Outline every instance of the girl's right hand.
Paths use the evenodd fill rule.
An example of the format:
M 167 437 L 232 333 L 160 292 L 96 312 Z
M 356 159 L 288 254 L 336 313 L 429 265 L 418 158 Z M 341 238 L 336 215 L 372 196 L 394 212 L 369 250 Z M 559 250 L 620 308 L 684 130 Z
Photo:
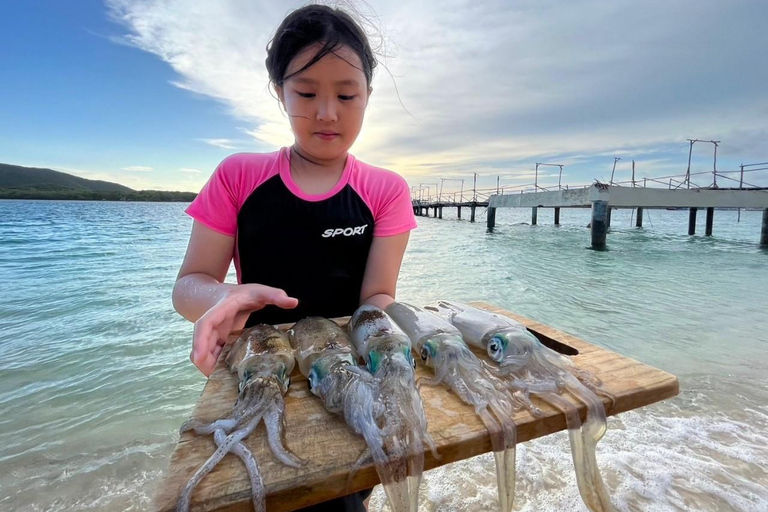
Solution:
M 289 296 L 281 289 L 255 284 L 246 284 L 233 287 L 224 297 L 195 322 L 193 338 L 193 347 L 190 358 L 193 363 L 202 373 L 208 376 L 212 373 L 220 354 L 232 331 L 243 328 L 250 314 L 269 305 L 274 305 L 286 309 L 294 309 L 298 304 L 298 299 Z

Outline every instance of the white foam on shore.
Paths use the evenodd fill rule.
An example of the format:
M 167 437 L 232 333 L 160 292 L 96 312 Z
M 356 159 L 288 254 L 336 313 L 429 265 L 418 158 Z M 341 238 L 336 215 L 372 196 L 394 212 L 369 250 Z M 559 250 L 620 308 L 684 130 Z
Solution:
M 750 416 L 748 423 L 718 414 L 712 417 L 667 415 L 669 407 L 654 406 L 639 412 L 629 412 L 609 420 L 609 431 L 598 445 L 597 456 L 602 475 L 616 508 L 621 511 L 725 511 L 762 512 L 768 509 L 768 417 L 761 410 L 745 410 L 744 414 Z M 522 512 L 557 510 L 562 512 L 587 510 L 578 494 L 567 434 L 559 433 L 519 445 L 517 463 L 517 491 L 514 510 Z M 487 454 L 425 472 L 421 495 L 421 510 L 426 512 L 497 511 L 495 468 L 492 456 Z M 370 512 L 384 512 L 390 510 L 378 486 L 372 496 Z

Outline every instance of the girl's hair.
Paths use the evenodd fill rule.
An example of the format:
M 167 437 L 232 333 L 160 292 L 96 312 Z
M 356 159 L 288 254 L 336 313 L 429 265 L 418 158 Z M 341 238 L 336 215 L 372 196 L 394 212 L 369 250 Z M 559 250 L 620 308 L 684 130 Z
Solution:
M 282 87 L 285 80 L 307 69 L 328 54 L 333 52 L 342 46 L 348 47 L 359 56 L 369 88 L 377 62 L 365 33 L 349 14 L 339 9 L 335 9 L 325 5 L 307 5 L 292 12 L 286 17 L 278 28 L 275 35 L 267 46 L 266 64 L 271 84 Z M 285 77 L 286 70 L 291 60 L 305 48 L 316 43 L 323 44 L 313 58 L 299 70 Z

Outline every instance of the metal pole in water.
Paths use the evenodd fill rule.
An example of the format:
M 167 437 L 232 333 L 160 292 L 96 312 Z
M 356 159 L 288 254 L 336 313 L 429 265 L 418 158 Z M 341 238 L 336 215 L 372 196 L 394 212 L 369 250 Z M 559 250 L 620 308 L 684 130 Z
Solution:
M 696 226 L 697 208 L 692 206 L 689 211 L 689 218 L 688 235 L 694 235 L 695 233 Z
M 470 222 L 474 223 L 475 222 L 475 218 L 476 206 L 474 205 L 470 206 L 471 214 Z
M 461 219 L 461 206 L 457 206 L 458 210 L 457 215 L 458 219 Z
M 556 225 L 560 225 L 560 207 L 555 207 L 554 212 L 554 224 Z
M 537 225 L 537 207 L 532 207 L 532 218 L 531 225 Z
M 495 224 L 495 220 L 496 208 L 494 207 L 489 207 L 487 213 L 487 227 L 490 231 L 494 228 Z
M 636 227 L 642 227 L 643 223 L 643 208 L 638 206 L 637 210 Z
M 611 222 L 611 218 L 612 208 L 609 206 L 607 209 L 607 214 L 606 227 L 609 228 L 610 228 Z
M 705 233 L 707 237 L 712 235 L 713 222 L 714 212 L 714 208 L 712 207 L 708 207 L 707 209 L 706 224 L 706 229 Z
M 763 210 L 761 233 L 761 238 L 760 243 L 761 247 L 768 248 L 768 208 Z
M 607 225 L 607 217 L 608 205 L 607 201 L 602 201 L 598 200 L 593 202 L 592 210 L 591 233 L 591 244 L 593 249 L 600 250 L 605 249 L 606 245 Z

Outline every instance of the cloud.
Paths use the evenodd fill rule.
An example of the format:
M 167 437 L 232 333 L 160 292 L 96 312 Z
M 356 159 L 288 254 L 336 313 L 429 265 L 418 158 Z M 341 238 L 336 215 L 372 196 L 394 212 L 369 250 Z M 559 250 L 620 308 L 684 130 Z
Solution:
M 202 141 L 212 146 L 213 146 L 225 149 L 238 149 L 238 145 L 243 143 L 243 141 L 238 141 L 238 140 L 222 138 L 214 139 L 207 139 L 201 138 L 196 140 Z
M 128 167 L 123 167 L 122 169 L 123 171 L 134 172 L 148 172 L 153 171 L 153 167 L 143 166 L 130 166 Z
M 720 138 L 723 159 L 768 159 L 764 136 L 768 127 L 768 63 L 762 50 L 768 46 L 768 34 L 760 25 L 768 15 L 768 4 L 757 0 L 734 3 L 687 0 L 607 3 L 596 0 L 567 2 L 486 0 L 425 0 L 420 2 L 372 1 L 385 43 L 364 128 L 353 150 L 360 159 L 397 170 L 412 180 L 452 176 L 470 177 L 474 171 L 488 179 L 513 168 L 530 168 L 536 160 L 566 163 L 573 179 L 588 182 L 611 171 L 612 157 L 663 160 L 671 167 L 687 165 L 687 138 Z M 289 125 L 270 92 L 264 63 L 266 44 L 287 11 L 304 2 L 153 0 L 107 0 L 110 14 L 128 30 L 121 40 L 161 58 L 177 73 L 176 86 L 222 103 L 252 139 L 256 150 L 269 150 L 292 141 Z M 246 141 L 201 139 L 219 148 L 234 149 Z
M 180 168 L 179 171 L 183 173 L 197 175 L 202 174 L 202 171 L 192 168 Z

